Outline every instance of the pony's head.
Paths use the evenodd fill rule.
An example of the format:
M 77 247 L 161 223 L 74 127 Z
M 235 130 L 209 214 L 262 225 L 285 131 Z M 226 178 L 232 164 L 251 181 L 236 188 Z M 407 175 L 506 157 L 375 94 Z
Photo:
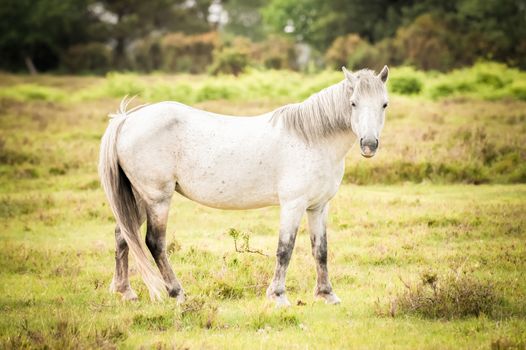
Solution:
M 374 156 L 379 145 L 380 134 L 384 124 L 385 116 L 385 111 L 388 105 L 388 96 L 386 86 L 389 70 L 385 65 L 381 72 L 377 76 L 372 70 L 361 70 L 354 73 L 349 71 L 344 67 L 342 67 L 345 77 L 345 83 L 349 86 L 351 109 L 351 122 L 352 130 L 359 140 L 362 157 L 363 156 L 368 158 Z

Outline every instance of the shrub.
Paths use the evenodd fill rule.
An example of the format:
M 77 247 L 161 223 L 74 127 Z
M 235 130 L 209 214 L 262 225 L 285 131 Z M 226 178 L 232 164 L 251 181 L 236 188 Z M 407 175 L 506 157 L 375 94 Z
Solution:
M 509 89 L 511 96 L 512 96 L 518 99 L 526 101 L 526 83 L 523 79 L 522 81 L 518 80 L 511 84 L 511 85 Z
M 524 73 L 517 70 L 509 68 L 502 64 L 486 62 L 480 62 L 471 67 L 455 70 L 449 73 L 434 77 L 428 89 L 430 97 L 434 98 L 438 98 L 450 96 L 469 96 L 487 99 L 494 99 L 506 96 L 516 97 L 520 98 L 520 82 L 524 77 Z M 514 88 L 519 88 L 515 91 L 514 95 Z
M 214 61 L 212 65 L 209 70 L 210 73 L 216 75 L 221 73 L 224 74 L 231 74 L 236 76 L 243 72 L 249 64 L 249 57 L 247 52 L 241 51 L 235 48 L 226 48 L 219 51 L 214 54 Z
M 354 55 L 362 48 L 369 45 L 367 42 L 360 38 L 360 36 L 356 34 L 348 34 L 348 35 L 337 37 L 333 42 L 327 51 L 325 55 L 325 59 L 327 64 L 332 67 L 338 69 L 345 65 L 348 65 L 350 58 Z M 352 69 L 354 66 L 349 66 L 348 68 Z
M 473 316 L 477 317 L 483 314 L 491 316 L 495 313 L 497 307 L 501 301 L 497 295 L 492 284 L 478 280 L 473 277 L 463 273 L 448 274 L 440 277 L 437 274 L 428 272 L 421 275 L 421 282 L 415 285 L 410 285 L 404 282 L 405 290 L 392 300 L 389 309 L 389 314 L 394 317 L 398 314 L 413 314 L 432 319 L 446 319 L 463 318 Z
M 434 69 L 443 71 L 451 68 L 455 62 L 455 58 L 451 48 L 455 46 L 454 43 L 455 34 L 448 29 L 447 23 L 429 14 L 425 14 L 415 19 L 409 26 L 398 28 L 394 42 L 398 50 L 404 53 L 406 63 L 425 70 L 430 70 Z
M 392 92 L 404 95 L 418 94 L 421 92 L 423 84 L 418 77 L 412 76 L 400 76 L 391 78 L 389 83 L 389 87 Z
M 348 63 L 348 67 L 355 70 L 358 69 L 367 68 L 375 70 L 380 70 L 388 60 L 384 54 L 378 46 L 374 46 L 367 43 L 367 44 L 360 46 L 349 58 Z
M 163 70 L 170 71 L 179 72 L 183 71 L 193 73 L 202 73 L 206 71 L 206 67 L 212 63 L 213 59 L 213 52 L 218 46 L 219 41 L 217 32 L 208 32 L 208 33 L 193 35 L 185 35 L 181 33 L 171 33 L 161 37 L 162 65 Z
M 459 161 L 445 162 L 437 161 L 433 162 L 429 161 L 418 161 L 412 162 L 400 160 L 396 160 L 391 162 L 372 166 L 365 166 L 358 163 L 348 166 L 344 179 L 346 183 L 366 184 L 381 183 L 396 183 L 408 181 L 415 182 L 421 182 L 427 180 L 437 182 L 452 183 L 457 182 L 473 184 L 481 184 L 490 182 L 491 178 L 489 168 L 477 162 L 463 162 Z
M 487 85 L 497 89 L 503 87 L 508 83 L 504 81 L 502 77 L 492 72 L 477 72 L 476 75 L 476 82 L 478 83 Z
M 289 39 L 282 36 L 272 35 L 264 41 L 255 45 L 254 49 L 250 52 L 250 59 L 262 65 L 266 68 L 273 69 L 297 69 L 296 60 L 296 53 L 294 43 Z
M 70 47 L 63 56 L 61 61 L 67 70 L 71 72 L 85 72 L 104 73 L 110 69 L 112 61 L 112 51 L 107 45 L 100 43 L 90 43 L 86 44 L 81 44 Z
M 138 40 L 130 49 L 130 59 L 133 69 L 138 71 L 149 72 L 160 69 L 163 64 L 163 48 L 161 44 L 161 37 L 153 35 Z

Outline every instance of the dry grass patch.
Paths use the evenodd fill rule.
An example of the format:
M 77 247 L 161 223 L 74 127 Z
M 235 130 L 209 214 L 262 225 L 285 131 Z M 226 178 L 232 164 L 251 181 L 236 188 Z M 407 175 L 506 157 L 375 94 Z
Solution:
M 498 295 L 492 283 L 480 280 L 469 274 L 458 272 L 441 275 L 431 272 L 422 273 L 420 282 L 413 285 L 402 280 L 405 289 L 391 300 L 387 312 L 379 311 L 384 314 L 388 314 L 393 317 L 404 314 L 415 315 L 431 319 L 456 319 L 470 317 L 478 317 L 482 315 L 495 316 L 503 299 Z

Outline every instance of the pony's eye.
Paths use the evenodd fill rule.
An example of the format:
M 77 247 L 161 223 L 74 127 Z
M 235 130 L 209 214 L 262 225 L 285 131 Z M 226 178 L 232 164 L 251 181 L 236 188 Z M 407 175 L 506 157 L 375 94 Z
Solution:
M 383 106 L 384 110 L 388 105 L 388 103 L 384 103 Z
M 351 102 L 352 107 L 356 107 L 356 103 L 355 102 Z

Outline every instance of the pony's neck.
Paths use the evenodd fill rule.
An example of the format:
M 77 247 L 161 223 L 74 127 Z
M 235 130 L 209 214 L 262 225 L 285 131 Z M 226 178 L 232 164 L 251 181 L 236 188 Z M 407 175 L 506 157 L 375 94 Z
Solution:
M 348 131 L 333 135 L 326 138 L 325 143 L 328 145 L 327 150 L 328 154 L 334 162 L 338 162 L 343 161 L 357 139 L 356 135 L 352 131 Z

